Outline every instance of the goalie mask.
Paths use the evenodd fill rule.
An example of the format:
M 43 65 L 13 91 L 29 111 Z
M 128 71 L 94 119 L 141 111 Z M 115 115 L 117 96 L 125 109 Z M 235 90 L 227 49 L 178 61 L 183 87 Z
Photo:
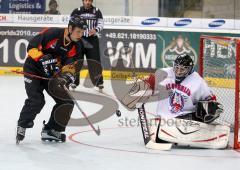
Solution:
M 180 84 L 185 78 L 193 72 L 193 65 L 194 67 L 193 61 L 189 55 L 187 54 L 182 54 L 184 55 L 180 55 L 175 59 L 174 64 L 174 71 L 176 79 L 176 84 Z

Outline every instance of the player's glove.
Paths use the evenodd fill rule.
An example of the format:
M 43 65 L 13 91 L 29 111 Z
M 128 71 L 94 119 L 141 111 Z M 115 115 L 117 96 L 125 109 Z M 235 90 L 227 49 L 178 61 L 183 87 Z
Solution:
M 79 75 L 80 77 L 79 73 L 77 73 L 75 79 L 74 83 L 70 84 L 70 85 L 73 90 L 76 89 L 80 82 L 80 78 Z
M 41 57 L 40 61 L 43 67 L 43 69 L 45 73 L 48 77 L 52 77 L 54 74 L 55 73 L 59 71 L 59 67 L 57 65 L 57 60 L 56 58 L 52 58 L 54 57 L 50 54 L 46 54 L 48 55 L 43 55 L 45 56 Z
M 68 87 L 74 85 L 75 80 L 75 76 L 71 73 L 70 72 L 66 72 L 61 74 L 59 74 L 61 75 L 57 78 L 60 85 L 65 86 L 68 88 L 70 88 Z
M 200 101 L 197 103 L 196 112 L 196 116 L 201 119 L 202 119 L 204 123 L 210 123 L 212 122 L 219 117 L 222 112 L 223 114 L 224 108 L 223 110 L 223 105 L 215 101 Z

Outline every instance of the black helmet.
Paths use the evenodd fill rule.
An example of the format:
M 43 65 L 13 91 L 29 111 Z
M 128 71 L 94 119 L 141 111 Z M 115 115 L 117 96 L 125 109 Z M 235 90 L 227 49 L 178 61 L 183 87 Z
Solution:
M 86 20 L 82 17 L 78 15 L 73 15 L 72 17 L 71 15 L 68 25 L 69 28 L 70 24 L 73 28 L 76 27 L 86 30 L 84 29 L 87 29 L 87 24 Z
M 174 70 L 176 78 L 176 83 L 178 84 L 182 82 L 185 78 L 193 72 L 193 68 L 194 64 L 192 58 L 187 54 L 182 54 L 184 55 L 180 55 L 175 59 L 174 64 Z

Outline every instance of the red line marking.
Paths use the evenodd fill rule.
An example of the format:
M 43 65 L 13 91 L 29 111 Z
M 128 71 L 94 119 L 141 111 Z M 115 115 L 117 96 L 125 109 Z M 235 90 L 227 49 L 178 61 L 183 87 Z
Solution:
M 199 155 L 181 154 L 177 154 L 171 153 L 168 151 L 160 151 L 156 153 L 152 152 L 142 151 L 129 150 L 123 149 L 118 149 L 109 147 L 105 147 L 99 146 L 94 145 L 81 142 L 73 138 L 76 136 L 82 133 L 88 133 L 94 131 L 92 130 L 85 130 L 87 131 L 83 131 L 77 132 L 72 134 L 68 137 L 70 141 L 71 141 L 78 144 L 90 147 L 95 148 L 107 150 L 114 151 L 125 152 L 129 153 L 133 153 L 148 154 L 162 156 L 180 156 L 191 157 L 195 157 L 200 158 L 198 157 L 205 158 L 222 158 L 226 159 L 227 158 L 231 158 L 240 159 L 240 156 L 217 156 Z M 109 128 L 101 129 L 102 131 L 105 130 L 113 130 L 118 129 L 121 127 L 117 127 L 115 128 Z M 133 128 L 131 127 L 122 127 L 123 128 Z M 145 146 L 143 145 L 142 145 L 143 147 Z M 142 141 L 142 138 L 141 139 Z
M 207 142 L 215 140 L 219 138 L 221 138 L 228 135 L 224 134 L 221 134 L 223 135 L 219 135 L 219 137 L 216 137 L 204 140 L 200 140 L 192 141 L 193 142 Z

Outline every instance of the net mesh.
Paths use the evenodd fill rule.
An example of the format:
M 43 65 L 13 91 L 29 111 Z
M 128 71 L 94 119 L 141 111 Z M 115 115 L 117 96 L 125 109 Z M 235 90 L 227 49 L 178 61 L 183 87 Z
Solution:
M 240 102 L 235 99 L 235 95 L 239 92 L 236 92 L 235 82 L 236 84 L 236 67 L 237 49 L 239 46 L 236 41 L 230 38 L 226 40 L 222 38 L 211 38 L 203 37 L 202 40 L 202 55 L 201 57 L 202 61 L 200 66 L 202 70 L 202 76 L 207 82 L 209 86 L 217 97 L 217 101 L 224 105 L 224 112 L 216 122 L 230 126 L 232 131 L 236 128 L 235 121 L 235 108 L 236 102 Z M 239 115 L 239 109 L 238 112 Z M 239 143 L 239 137 L 238 140 Z

